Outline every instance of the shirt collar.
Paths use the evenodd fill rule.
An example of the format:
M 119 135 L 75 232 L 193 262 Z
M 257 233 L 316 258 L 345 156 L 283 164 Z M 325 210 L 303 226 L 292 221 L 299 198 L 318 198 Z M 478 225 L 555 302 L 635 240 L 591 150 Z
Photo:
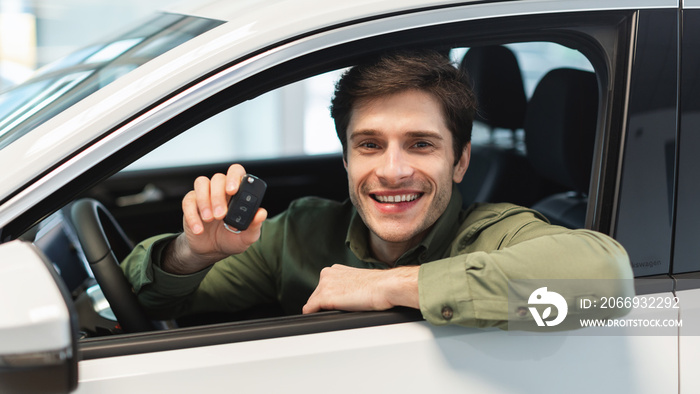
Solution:
M 416 246 L 408 251 L 398 260 L 396 265 L 420 264 L 445 257 L 460 225 L 460 213 L 462 205 L 462 196 L 454 183 L 451 198 L 445 211 L 438 219 L 421 242 Z M 359 259 L 366 262 L 381 263 L 371 256 L 371 251 L 369 245 L 369 230 L 354 206 L 346 237 L 345 244 L 355 255 Z

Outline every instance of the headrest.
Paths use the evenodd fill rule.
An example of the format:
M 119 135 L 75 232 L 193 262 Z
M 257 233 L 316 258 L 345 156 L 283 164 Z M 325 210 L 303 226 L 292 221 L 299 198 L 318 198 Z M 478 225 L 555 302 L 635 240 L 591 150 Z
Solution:
M 479 109 L 476 119 L 494 128 L 504 128 L 514 130 L 522 128 L 527 104 L 521 72 L 516 57 L 510 49 L 502 46 L 471 47 L 460 64 L 460 68 L 467 71 L 471 78 L 473 87 L 479 104 Z
M 598 93 L 597 80 L 594 73 L 580 70 L 568 69 L 556 69 L 547 73 L 538 84 L 530 100 L 524 126 L 527 154 L 535 170 L 545 177 L 574 191 L 586 193 L 589 187 L 592 158 L 595 140 L 598 104 Z

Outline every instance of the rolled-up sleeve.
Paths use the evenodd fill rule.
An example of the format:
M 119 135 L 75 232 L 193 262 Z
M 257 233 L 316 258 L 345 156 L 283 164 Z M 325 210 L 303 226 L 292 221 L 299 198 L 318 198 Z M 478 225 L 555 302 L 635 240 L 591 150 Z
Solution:
M 515 279 L 633 279 L 628 256 L 622 246 L 613 239 L 603 234 L 588 230 L 571 230 L 544 222 L 531 213 L 525 212 L 495 222 L 474 234 L 473 228 L 465 230 L 455 242 L 464 247 L 453 249 L 453 256 L 421 265 L 419 276 L 420 309 L 425 319 L 436 325 L 457 324 L 474 327 L 495 327 L 506 328 L 508 319 L 508 282 Z M 629 285 L 614 289 L 621 296 L 634 295 L 633 282 L 628 280 Z
M 166 246 L 177 235 L 171 234 L 150 238 L 138 244 L 132 252 L 121 264 L 124 273 L 132 285 L 139 301 L 149 315 L 156 319 L 169 319 L 195 313 L 210 312 L 236 312 L 255 305 L 274 301 L 276 293 L 270 270 L 260 254 L 259 248 L 264 247 L 258 242 L 252 246 L 244 253 L 226 258 L 203 270 L 189 275 L 177 275 L 166 272 L 160 268 L 161 255 Z

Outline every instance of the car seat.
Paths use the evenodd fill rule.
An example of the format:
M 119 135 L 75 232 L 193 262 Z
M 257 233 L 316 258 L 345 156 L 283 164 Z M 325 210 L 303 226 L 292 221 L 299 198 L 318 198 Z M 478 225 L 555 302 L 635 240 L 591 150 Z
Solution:
M 483 123 L 492 130 L 498 128 L 513 130 L 522 129 L 526 112 L 527 102 L 520 68 L 513 52 L 505 46 L 470 47 L 459 66 L 469 74 L 479 107 L 475 121 Z M 463 204 L 465 208 L 473 202 L 494 202 L 509 201 L 517 204 L 528 205 L 536 202 L 540 195 L 533 196 L 528 184 L 532 182 L 533 171 L 524 154 L 516 149 L 514 145 L 508 146 L 491 143 L 472 145 L 470 165 L 463 180 L 458 186 L 463 198 Z
M 504 46 L 496 45 L 469 48 L 460 65 L 463 70 L 467 71 L 472 81 L 473 88 L 478 100 L 479 108 L 475 120 L 483 123 L 492 128 L 500 128 L 515 130 L 522 128 L 525 116 L 527 103 L 521 71 L 517 59 L 511 50 Z
M 596 131 L 598 103 L 598 88 L 595 74 L 587 71 L 561 68 L 549 71 L 539 82 L 529 102 L 524 127 L 528 158 L 537 172 L 544 177 L 565 187 L 568 192 L 553 194 L 531 206 L 546 216 L 552 223 L 571 228 L 582 228 L 585 224 L 593 153 Z

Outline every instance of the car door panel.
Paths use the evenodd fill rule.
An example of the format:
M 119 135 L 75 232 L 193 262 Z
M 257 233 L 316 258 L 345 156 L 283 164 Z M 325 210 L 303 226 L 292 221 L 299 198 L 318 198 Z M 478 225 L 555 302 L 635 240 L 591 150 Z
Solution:
M 697 288 L 700 281 L 700 275 L 693 279 L 683 279 L 679 281 L 679 289 L 685 289 L 677 292 L 678 297 L 682 300 L 680 307 L 680 314 L 683 321 L 683 325 L 679 330 L 679 339 L 678 344 L 679 348 L 680 380 L 680 393 L 693 393 L 700 392 L 700 376 L 696 373 L 700 367 L 700 355 L 697 351 L 700 347 L 700 306 L 700 289 Z
M 677 386 L 675 336 L 640 337 L 620 335 L 598 337 L 548 334 L 514 335 L 498 330 L 483 330 L 458 327 L 434 327 L 423 321 L 255 341 L 84 361 L 80 365 L 80 381 L 78 393 L 119 393 L 129 387 L 139 387 L 142 391 L 223 393 L 232 391 L 255 392 L 321 392 L 355 393 L 359 391 L 462 393 L 466 390 L 482 393 L 502 393 L 525 392 L 554 393 L 626 392 L 645 393 L 672 392 Z M 642 349 L 655 357 L 645 357 L 638 351 Z

